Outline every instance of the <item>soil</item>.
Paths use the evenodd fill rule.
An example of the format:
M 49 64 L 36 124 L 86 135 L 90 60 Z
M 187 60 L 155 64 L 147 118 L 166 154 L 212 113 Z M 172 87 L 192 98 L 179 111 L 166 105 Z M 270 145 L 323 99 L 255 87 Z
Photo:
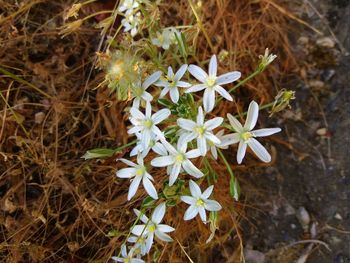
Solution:
M 350 126 L 350 58 L 347 53 L 350 49 L 350 0 L 314 0 L 295 8 L 309 24 L 323 32 L 323 36 L 305 28 L 301 33 L 291 32 L 291 37 L 295 44 L 295 51 L 299 55 L 301 79 L 288 83 L 296 92 L 296 99 L 292 104 L 292 110 L 280 115 L 282 122 L 277 124 L 283 127 L 282 138 L 287 143 L 278 145 L 276 165 L 267 169 L 260 176 L 252 175 L 256 187 L 268 202 L 261 204 L 261 200 L 253 200 L 256 209 L 251 209 L 247 216 L 254 219 L 245 226 L 247 262 L 278 262 L 345 263 L 350 262 L 350 166 L 349 158 L 350 150 L 349 144 L 350 138 L 349 130 Z

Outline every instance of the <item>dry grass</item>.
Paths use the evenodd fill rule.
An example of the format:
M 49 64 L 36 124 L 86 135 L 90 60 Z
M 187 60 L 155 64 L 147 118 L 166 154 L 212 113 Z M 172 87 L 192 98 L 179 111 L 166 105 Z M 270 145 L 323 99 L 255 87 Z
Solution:
M 1 96 L 0 129 L 0 185 L 1 211 L 0 218 L 1 234 L 0 259 L 5 262 L 88 262 L 106 262 L 119 248 L 133 220 L 132 208 L 138 206 L 146 195 L 141 190 L 131 203 L 126 202 L 128 183 L 115 177 L 116 164 L 115 159 L 125 153 L 103 161 L 85 161 L 80 158 L 89 148 L 108 147 L 114 148 L 127 142 L 125 121 L 127 116 L 122 112 L 127 103 L 116 101 L 106 88 L 94 89 L 103 79 L 103 73 L 94 70 L 86 84 L 99 41 L 99 32 L 87 23 L 77 32 L 62 39 L 58 33 L 63 23 L 63 10 L 70 8 L 68 1 L 27 1 L 18 6 L 15 1 L 1 1 L 0 32 Z M 213 51 L 201 32 L 198 33 L 197 46 L 198 59 L 206 59 L 213 53 L 226 49 L 231 54 L 222 64 L 222 70 L 240 70 L 245 76 L 254 70 L 260 54 L 268 47 L 279 55 L 279 60 L 265 72 L 239 90 L 234 103 L 221 103 L 215 113 L 242 112 L 247 101 L 253 98 L 262 103 L 269 102 L 287 75 L 291 73 L 295 64 L 288 46 L 288 14 L 277 8 L 277 0 L 248 1 L 210 0 L 204 2 L 199 14 L 213 44 Z M 181 205 L 168 210 L 166 222 L 177 229 L 173 236 L 178 242 L 157 245 L 160 255 L 158 262 L 189 262 L 180 244 L 194 262 L 239 262 L 242 242 L 239 223 L 244 214 L 244 203 L 233 202 L 229 195 L 228 177 L 221 163 L 211 162 L 220 175 L 215 195 L 224 208 L 220 216 L 219 230 L 212 243 L 204 244 L 210 233 L 207 226 L 196 220 L 184 222 L 182 218 L 185 207 Z M 194 24 L 195 20 L 187 0 L 169 1 L 161 3 L 161 17 L 166 25 Z M 248 167 L 233 166 L 238 177 L 248 171 Z M 102 1 L 93 8 L 101 9 L 108 7 L 102 3 L 111 1 Z M 108 233 L 113 230 L 119 231 L 115 237 L 109 237 Z M 160 183 L 164 174 L 154 175 Z M 162 188 L 159 182 L 156 187 Z

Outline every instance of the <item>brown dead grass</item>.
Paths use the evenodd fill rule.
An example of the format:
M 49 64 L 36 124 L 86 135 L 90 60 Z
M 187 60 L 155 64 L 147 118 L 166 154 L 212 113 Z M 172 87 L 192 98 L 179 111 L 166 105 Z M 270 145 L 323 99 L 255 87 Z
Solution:
M 131 203 L 126 202 L 128 182 L 115 178 L 116 163 L 115 159 L 124 153 L 104 161 L 85 161 L 80 158 L 86 150 L 98 147 L 114 148 L 128 141 L 125 124 L 126 116 L 123 112 L 126 103 L 116 101 L 106 88 L 95 89 L 104 75 L 94 70 L 85 86 L 99 41 L 99 33 L 87 24 L 77 32 L 63 39 L 57 34 L 62 23 L 63 11 L 70 7 L 68 1 L 22 1 L 21 6 L 16 5 L 14 1 L 0 1 L 1 10 L 0 25 L 0 62 L 1 68 L 15 75 L 11 76 L 2 71 L 0 80 L 2 96 L 0 118 L 0 185 L 1 211 L 0 218 L 1 234 L 0 258 L 5 262 L 88 262 L 105 262 L 117 252 L 133 220 L 132 208 L 137 207 L 146 195 L 141 190 Z M 216 113 L 242 112 L 251 98 L 265 104 L 271 100 L 286 76 L 291 73 L 295 65 L 288 43 L 288 14 L 280 11 L 275 0 L 248 1 L 210 0 L 204 2 L 199 14 L 216 50 L 211 50 L 202 33 L 198 33 L 197 52 L 199 59 L 207 59 L 212 54 L 224 49 L 230 52 L 229 58 L 223 62 L 221 70 L 240 70 L 245 76 L 254 70 L 258 60 L 257 54 L 263 54 L 266 46 L 279 55 L 278 61 L 264 73 L 240 89 L 235 97 L 235 103 L 221 103 Z M 188 262 L 187 258 L 180 248 L 184 248 L 194 262 L 239 262 L 241 249 L 240 218 L 244 216 L 244 203 L 233 202 L 229 195 L 228 177 L 222 163 L 211 162 L 220 175 L 214 195 L 224 207 L 216 237 L 209 245 L 204 244 L 210 233 L 207 227 L 197 220 L 184 222 L 182 218 L 185 207 L 181 205 L 168 210 L 166 222 L 177 229 L 173 236 L 178 242 L 157 245 L 160 255 L 159 262 Z M 196 22 L 187 1 L 163 1 L 161 15 L 165 24 L 188 24 Z M 246 167 L 232 165 L 244 186 L 243 174 L 250 170 Z M 120 233 L 115 237 L 107 237 L 110 230 L 116 230 Z M 155 176 L 160 183 L 165 176 L 159 172 Z M 107 8 L 101 1 L 95 8 Z M 228 153 L 228 158 L 234 160 L 233 154 Z M 158 182 L 157 189 L 162 187 Z

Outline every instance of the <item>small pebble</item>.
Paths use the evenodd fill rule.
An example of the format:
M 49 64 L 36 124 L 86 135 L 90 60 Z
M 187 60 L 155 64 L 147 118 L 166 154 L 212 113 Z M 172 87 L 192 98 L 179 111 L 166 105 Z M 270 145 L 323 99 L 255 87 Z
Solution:
M 342 216 L 338 213 L 337 212 L 334 216 L 334 218 L 339 220 L 343 220 Z
M 321 47 L 329 48 L 333 48 L 335 47 L 335 43 L 333 39 L 329 37 L 325 37 L 318 39 L 316 42 L 317 45 Z

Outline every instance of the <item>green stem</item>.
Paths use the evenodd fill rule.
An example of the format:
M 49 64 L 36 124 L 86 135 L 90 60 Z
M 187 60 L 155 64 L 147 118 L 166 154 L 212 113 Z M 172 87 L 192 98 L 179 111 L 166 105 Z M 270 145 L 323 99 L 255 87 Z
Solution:
M 241 86 L 243 85 L 252 79 L 256 76 L 260 74 L 262 71 L 259 69 L 257 69 L 257 70 L 241 81 L 237 83 L 234 87 L 228 90 L 229 93 L 232 93 Z M 219 97 L 216 102 L 216 106 L 223 98 L 223 97 Z
M 32 88 L 41 94 L 48 98 L 52 99 L 53 97 L 51 96 L 34 85 L 22 79 L 16 75 L 0 67 L 0 72 L 11 78 L 20 83 L 28 86 Z
M 231 178 L 235 178 L 235 176 L 230 165 L 229 164 L 226 158 L 222 152 L 218 147 L 217 150 L 219 154 L 219 155 L 223 161 L 226 167 L 228 172 L 229 172 Z
M 116 153 L 128 147 L 137 143 L 137 140 L 133 140 L 135 141 L 132 141 L 119 147 L 115 149 L 114 148 L 114 153 Z
M 197 22 L 199 27 L 203 33 L 213 53 L 214 52 L 215 52 L 214 46 L 213 45 L 210 39 L 210 38 L 207 33 L 199 16 L 194 6 L 193 5 L 192 0 L 188 0 L 189 3 L 193 13 L 196 18 Z

